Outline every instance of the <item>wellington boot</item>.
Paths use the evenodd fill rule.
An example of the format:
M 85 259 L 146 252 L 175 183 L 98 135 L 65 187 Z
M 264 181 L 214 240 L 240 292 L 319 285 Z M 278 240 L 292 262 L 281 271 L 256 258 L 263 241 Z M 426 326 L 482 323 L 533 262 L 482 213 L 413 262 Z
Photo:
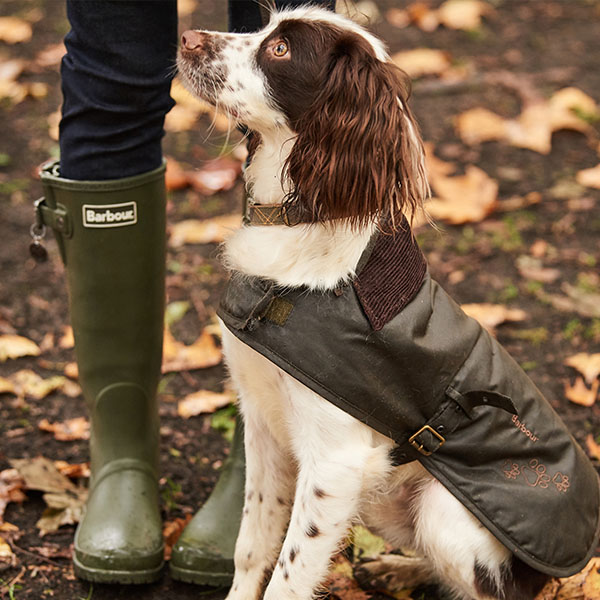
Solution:
M 234 568 L 233 560 L 235 544 L 240 524 L 244 498 L 245 461 L 242 419 L 238 418 L 230 455 L 224 465 L 218 481 L 209 498 L 189 523 L 173 548 L 170 563 L 170 571 L 173 578 L 177 580 L 204 585 L 218 586 L 231 584 Z
M 89 410 L 91 425 L 91 470 L 90 493 L 84 517 L 76 532 L 74 548 L 75 573 L 85 580 L 109 583 L 144 583 L 153 581 L 159 576 L 164 561 L 157 479 L 159 431 L 156 391 L 160 375 L 165 289 L 165 205 L 164 166 L 142 175 L 109 181 L 77 181 L 60 178 L 58 163 L 46 165 L 41 174 L 46 199 L 37 204 L 39 220 L 54 229 L 67 272 L 71 316 L 80 381 Z

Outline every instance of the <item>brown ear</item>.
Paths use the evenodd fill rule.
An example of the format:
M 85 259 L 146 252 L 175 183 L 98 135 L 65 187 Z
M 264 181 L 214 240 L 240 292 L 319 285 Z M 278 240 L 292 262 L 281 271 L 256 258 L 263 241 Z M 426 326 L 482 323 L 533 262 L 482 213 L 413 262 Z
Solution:
M 346 218 L 355 226 L 375 220 L 388 229 L 400 224 L 400 212 L 413 212 L 421 205 L 427 193 L 422 143 L 406 101 L 409 91 L 408 76 L 394 65 L 377 59 L 370 44 L 357 34 L 348 34 L 338 40 L 329 62 L 329 71 L 317 100 L 297 125 L 298 136 L 286 164 L 286 172 L 293 187 L 286 200 L 288 208 L 305 220 L 317 222 Z

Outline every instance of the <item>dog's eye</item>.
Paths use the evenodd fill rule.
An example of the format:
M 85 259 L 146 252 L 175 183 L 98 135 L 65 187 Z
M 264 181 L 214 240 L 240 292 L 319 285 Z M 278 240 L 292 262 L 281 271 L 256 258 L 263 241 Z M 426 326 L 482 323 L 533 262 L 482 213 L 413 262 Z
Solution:
M 288 52 L 288 46 L 286 42 L 284 41 L 280 41 L 273 47 L 273 52 L 276 57 L 281 57 L 285 56 Z

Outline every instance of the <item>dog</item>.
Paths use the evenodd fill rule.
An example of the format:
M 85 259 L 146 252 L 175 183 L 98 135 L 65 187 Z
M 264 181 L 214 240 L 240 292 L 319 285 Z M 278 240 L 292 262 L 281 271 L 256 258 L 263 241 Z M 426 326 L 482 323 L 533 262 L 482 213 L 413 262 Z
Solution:
M 339 15 L 313 6 L 272 13 L 269 24 L 257 34 L 229 34 L 194 30 L 183 33 L 177 68 L 186 86 L 194 94 L 218 107 L 254 133 L 250 161 L 244 176 L 255 206 L 280 206 L 284 222 L 274 226 L 246 226 L 234 233 L 224 245 L 223 258 L 229 270 L 274 282 L 283 289 L 300 288 L 326 294 L 354 280 L 358 264 L 376 230 L 393 231 L 402 225 L 402 215 L 417 212 L 428 194 L 422 141 L 407 103 L 410 87 L 408 76 L 392 64 L 382 42 L 360 26 Z M 414 460 L 395 467 L 390 457 L 395 442 L 329 402 L 223 327 L 223 349 L 245 424 L 247 466 L 245 506 L 235 553 L 235 576 L 227 600 L 308 600 L 317 596 L 328 573 L 331 557 L 340 549 L 353 523 L 361 521 L 396 548 L 409 549 L 409 553 L 384 555 L 361 565 L 359 576 L 393 591 L 425 582 L 438 582 L 460 599 L 532 600 L 549 576 L 525 564 L 483 526 L 420 462 Z

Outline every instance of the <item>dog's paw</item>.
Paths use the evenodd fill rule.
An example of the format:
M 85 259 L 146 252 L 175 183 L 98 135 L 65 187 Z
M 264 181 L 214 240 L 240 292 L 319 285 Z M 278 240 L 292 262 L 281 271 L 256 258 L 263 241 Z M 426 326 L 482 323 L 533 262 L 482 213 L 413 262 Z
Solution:
M 435 579 L 429 561 L 420 557 L 411 557 L 394 554 L 385 554 L 373 559 L 363 560 L 354 570 L 354 577 L 363 589 L 376 589 L 396 592 L 406 588 L 412 588 L 425 583 L 430 583 Z

